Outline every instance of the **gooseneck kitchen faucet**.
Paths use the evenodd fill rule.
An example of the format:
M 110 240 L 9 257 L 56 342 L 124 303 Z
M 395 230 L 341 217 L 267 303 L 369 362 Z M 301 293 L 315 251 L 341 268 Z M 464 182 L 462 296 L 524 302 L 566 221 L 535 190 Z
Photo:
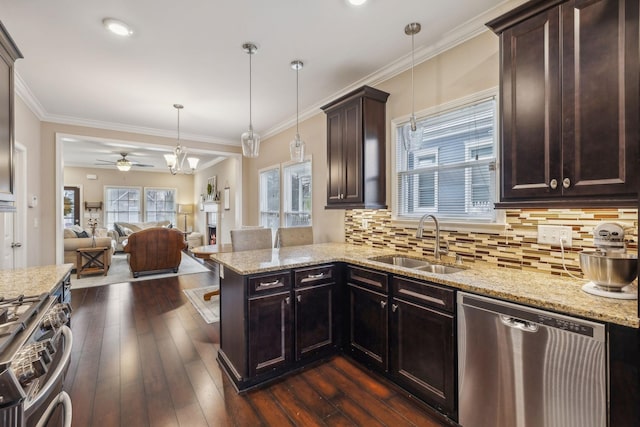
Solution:
M 423 233 L 424 223 L 427 218 L 431 218 L 435 225 L 435 243 L 434 254 L 435 260 L 439 261 L 441 258 L 441 254 L 447 255 L 449 251 L 447 242 L 445 249 L 440 249 L 440 234 L 439 223 L 435 215 L 431 214 L 426 214 L 421 217 L 418 228 L 416 232 L 416 238 L 423 238 Z

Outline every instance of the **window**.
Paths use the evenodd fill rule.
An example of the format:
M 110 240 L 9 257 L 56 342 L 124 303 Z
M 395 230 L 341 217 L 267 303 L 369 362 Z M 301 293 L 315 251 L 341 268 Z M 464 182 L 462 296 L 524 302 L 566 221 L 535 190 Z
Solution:
M 283 166 L 283 174 L 284 206 L 283 210 L 285 227 L 306 226 L 311 225 L 311 161 L 304 162 Z
M 106 203 L 105 210 L 105 224 L 108 229 L 113 229 L 113 222 L 140 222 L 141 204 L 141 189 L 138 187 L 111 187 L 107 186 L 105 189 L 105 199 Z
M 396 194 L 395 217 L 401 219 L 417 218 L 426 213 L 434 213 L 445 219 L 456 221 L 495 222 L 495 213 L 493 206 L 496 184 L 495 162 L 496 152 L 495 124 L 496 102 L 494 98 L 459 105 L 446 111 L 420 118 L 417 123 L 417 137 L 411 138 L 409 123 L 403 123 L 396 128 Z
M 312 198 L 312 184 L 311 159 L 303 162 L 284 164 L 260 171 L 260 186 L 259 190 L 260 204 L 260 226 L 276 229 L 281 226 L 286 227 L 311 226 Z
M 171 222 L 171 224 L 176 224 L 176 194 L 177 190 L 174 188 L 150 188 L 145 187 L 144 191 L 145 195 L 145 221 L 163 221 L 167 220 Z
M 260 172 L 259 195 L 260 193 L 260 213 L 259 224 L 264 227 L 275 229 L 279 228 L 280 222 L 280 168 L 276 167 L 261 171 Z

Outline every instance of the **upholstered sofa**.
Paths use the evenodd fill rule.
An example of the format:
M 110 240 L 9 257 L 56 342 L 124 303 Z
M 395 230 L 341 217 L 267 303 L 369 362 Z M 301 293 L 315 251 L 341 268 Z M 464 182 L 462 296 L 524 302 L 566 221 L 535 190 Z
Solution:
M 92 247 L 93 240 L 91 236 L 91 231 L 85 231 L 89 237 L 78 237 L 78 233 L 82 233 L 83 229 L 76 226 L 73 228 L 64 228 L 64 263 L 72 263 L 74 269 L 76 268 L 77 254 L 77 249 L 82 248 L 87 248 Z M 95 242 L 98 247 L 103 246 L 109 248 L 107 259 L 107 266 L 110 266 L 113 252 L 113 243 L 111 237 L 108 236 L 106 229 L 97 229 Z
M 152 221 L 150 222 L 140 222 L 136 223 L 118 222 L 114 222 L 114 229 L 109 231 L 109 235 L 115 242 L 115 251 L 120 252 L 124 250 L 122 245 L 123 241 L 127 240 L 129 235 L 134 232 L 153 227 L 167 227 L 170 225 L 170 221 Z
M 169 270 L 177 273 L 182 257 L 182 250 L 186 248 L 186 244 L 182 232 L 176 229 L 172 229 L 161 227 L 153 227 L 137 231 L 129 235 L 124 246 L 124 252 L 128 253 L 128 260 L 129 266 L 134 278 L 139 277 L 140 273 L 154 273 Z

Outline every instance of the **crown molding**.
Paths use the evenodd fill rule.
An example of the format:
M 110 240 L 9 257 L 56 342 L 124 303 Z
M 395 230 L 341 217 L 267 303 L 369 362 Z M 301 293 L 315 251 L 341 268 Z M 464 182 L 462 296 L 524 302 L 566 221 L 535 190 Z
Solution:
M 20 97 L 27 106 L 40 121 L 43 121 L 47 114 L 46 111 L 39 101 L 27 85 L 25 81 L 17 71 L 14 71 L 15 94 Z
M 506 12 L 526 2 L 528 0 L 507 0 L 475 17 L 446 33 L 434 44 L 416 49 L 414 53 L 414 64 L 419 64 L 435 57 L 440 54 L 457 46 L 489 30 L 485 25 L 485 23 Z M 325 98 L 300 112 L 300 122 L 320 113 L 320 107 L 364 85 L 375 86 L 411 68 L 411 52 L 397 60 Z M 265 140 L 295 125 L 295 116 L 271 128 L 262 135 Z

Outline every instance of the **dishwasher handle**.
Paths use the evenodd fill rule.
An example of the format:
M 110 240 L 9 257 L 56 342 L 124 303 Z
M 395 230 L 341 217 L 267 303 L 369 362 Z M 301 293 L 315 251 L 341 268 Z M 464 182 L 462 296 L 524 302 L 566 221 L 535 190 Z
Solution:
M 502 324 L 511 328 L 522 330 L 524 332 L 529 332 L 534 333 L 538 331 L 539 327 L 537 324 L 522 320 L 512 317 L 503 315 L 499 315 Z

